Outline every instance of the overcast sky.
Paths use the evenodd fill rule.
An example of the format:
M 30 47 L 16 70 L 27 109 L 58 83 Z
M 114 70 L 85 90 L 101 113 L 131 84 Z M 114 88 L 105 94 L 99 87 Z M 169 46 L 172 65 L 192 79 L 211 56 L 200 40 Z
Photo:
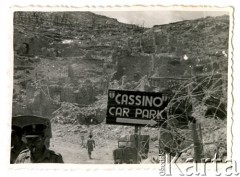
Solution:
M 97 12 L 95 11 L 94 13 L 117 19 L 119 22 L 131 24 L 142 25 L 144 24 L 145 27 L 151 27 L 154 25 L 166 24 L 179 21 L 195 19 L 204 17 L 209 16 L 220 16 L 225 14 L 229 15 L 228 12 L 220 11 L 105 11 Z

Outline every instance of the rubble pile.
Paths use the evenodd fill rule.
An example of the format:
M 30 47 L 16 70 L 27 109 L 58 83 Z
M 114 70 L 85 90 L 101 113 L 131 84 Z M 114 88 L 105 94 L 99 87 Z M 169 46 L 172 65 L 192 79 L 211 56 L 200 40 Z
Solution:
M 105 125 L 105 119 L 107 104 L 107 89 L 122 89 L 144 91 L 159 91 L 169 89 L 170 84 L 175 85 L 175 89 L 180 89 L 179 85 L 166 79 L 153 88 L 150 78 L 160 79 L 165 77 L 176 78 L 188 78 L 194 75 L 205 75 L 201 78 L 191 79 L 193 88 L 201 82 L 201 88 L 196 88 L 190 91 L 182 91 L 188 99 L 200 91 L 205 93 L 195 100 L 195 104 L 201 102 L 200 107 L 194 107 L 194 112 L 199 120 L 203 120 L 207 117 L 209 121 L 214 121 L 213 117 L 220 117 L 224 122 L 226 117 L 225 111 L 227 96 L 227 66 L 229 16 L 210 17 L 156 26 L 150 29 L 133 25 L 120 23 L 116 20 L 89 12 L 14 12 L 14 82 L 13 105 L 13 115 L 26 114 L 31 114 L 50 117 L 56 130 L 62 129 L 57 135 L 70 139 L 72 134 L 93 132 L 103 147 L 106 139 L 115 140 L 121 135 L 126 136 L 134 132 L 133 127 Z M 204 140 L 213 139 L 220 142 L 218 146 L 226 147 L 226 133 L 224 124 L 211 124 L 211 127 L 207 127 L 203 130 Z M 150 135 L 152 141 L 158 146 L 157 140 L 158 136 L 152 129 L 144 128 L 143 132 Z M 208 132 L 214 128 L 219 128 L 220 136 Z M 220 74 L 216 78 L 208 73 Z M 212 96 L 206 94 L 205 90 L 210 90 Z M 210 81 L 204 78 L 215 78 L 214 82 Z M 216 107 L 221 109 L 220 113 L 216 114 Z M 212 109 L 205 115 L 206 111 L 211 105 Z M 72 137 L 74 142 L 78 142 L 77 137 Z M 212 148 L 207 148 L 212 155 Z M 182 95 L 175 100 L 182 99 Z M 214 96 L 215 102 L 211 102 Z M 183 130 L 182 134 L 188 134 Z
M 107 102 L 107 97 L 105 96 L 98 96 L 98 101 L 97 101 L 92 104 L 84 106 L 80 106 L 76 103 L 62 102 L 60 108 L 53 112 L 52 115 L 52 119 L 51 119 L 54 123 L 67 124 L 71 124 L 75 125 L 79 124 L 84 125 L 90 125 L 102 123 L 105 118 L 106 114 Z

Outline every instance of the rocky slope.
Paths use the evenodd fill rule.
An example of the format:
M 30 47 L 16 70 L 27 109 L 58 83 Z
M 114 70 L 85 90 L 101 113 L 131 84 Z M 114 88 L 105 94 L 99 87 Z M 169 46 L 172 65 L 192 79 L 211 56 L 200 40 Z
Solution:
M 130 84 L 134 80 L 138 79 L 145 75 L 151 76 L 172 77 L 184 77 L 194 73 L 209 73 L 214 72 L 223 73 L 227 73 L 227 61 L 226 54 L 228 50 L 228 43 L 229 21 L 228 16 L 214 17 L 208 17 L 196 20 L 179 22 L 171 24 L 156 26 L 150 29 L 146 29 L 138 26 L 119 23 L 116 19 L 112 19 L 89 12 L 46 13 L 38 12 L 15 12 L 14 19 L 14 43 L 15 55 L 14 60 L 15 66 L 14 79 L 14 101 L 24 103 L 25 107 L 29 107 L 27 102 L 31 101 L 36 102 L 36 106 L 41 105 L 41 101 L 52 104 L 53 100 L 60 102 L 66 102 L 77 103 L 81 105 L 92 104 L 98 94 L 105 93 L 110 81 L 115 79 L 120 80 L 123 75 L 127 75 L 126 80 Z M 25 108 L 24 111 L 20 108 L 13 111 L 17 114 L 26 111 L 31 113 L 32 108 Z M 58 106 L 56 105 L 45 113 L 48 117 Z M 36 96 L 44 98 L 40 101 L 40 99 L 30 100 Z M 93 96 L 91 97 L 85 97 L 79 92 Z M 34 114 L 42 114 L 40 110 L 35 110 Z
M 183 93 L 192 98 L 191 102 L 195 105 L 193 111 L 198 119 L 203 122 L 207 108 L 211 107 L 215 117 L 226 120 L 227 80 L 227 61 L 229 29 L 229 16 L 211 17 L 156 26 L 150 29 L 132 25 L 120 23 L 116 20 L 89 12 L 15 12 L 14 17 L 14 80 L 13 115 L 26 114 L 31 114 L 50 117 L 56 130 L 60 127 L 65 134 L 64 124 L 80 129 L 77 125 L 85 125 L 98 124 L 94 130 L 99 136 L 99 142 L 105 138 L 101 132 L 103 128 L 113 131 L 117 128 L 104 125 L 108 88 L 133 89 L 141 87 L 146 89 L 145 85 L 141 85 L 141 77 L 149 79 L 150 84 L 148 89 L 155 89 L 159 91 L 171 88 L 172 90 L 184 88 L 185 81 L 180 80 L 181 88 L 174 78 L 193 78 L 190 92 L 180 91 L 177 99 L 182 97 Z M 214 138 L 207 135 L 213 127 L 203 128 L 204 136 L 204 141 L 211 140 L 223 142 L 223 149 L 226 150 L 226 128 L 220 121 L 212 124 L 222 135 L 214 134 Z M 149 134 L 153 133 L 154 146 L 158 146 L 153 130 L 149 129 L 144 133 Z M 163 77 L 155 86 L 150 77 L 156 78 Z M 222 114 L 218 117 L 215 107 L 223 109 Z M 190 137 L 189 133 L 180 131 L 185 137 Z M 125 134 L 129 134 L 130 129 L 126 128 Z M 115 140 L 117 136 L 108 136 Z M 63 138 L 68 139 L 67 133 Z M 200 90 L 202 94 L 196 94 Z M 216 122 L 212 118 L 210 122 Z

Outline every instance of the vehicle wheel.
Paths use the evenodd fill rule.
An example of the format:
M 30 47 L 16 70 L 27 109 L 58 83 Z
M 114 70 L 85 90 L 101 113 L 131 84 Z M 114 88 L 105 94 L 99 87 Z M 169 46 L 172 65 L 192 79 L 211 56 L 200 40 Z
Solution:
M 115 160 L 114 163 L 115 164 L 122 164 L 122 161 L 118 159 L 119 160 Z
M 133 159 L 130 159 L 129 162 L 129 164 L 133 164 Z

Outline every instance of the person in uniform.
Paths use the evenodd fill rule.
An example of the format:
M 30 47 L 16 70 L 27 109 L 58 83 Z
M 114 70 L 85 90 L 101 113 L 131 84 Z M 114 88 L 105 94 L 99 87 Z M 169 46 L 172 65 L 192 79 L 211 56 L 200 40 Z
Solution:
M 89 136 L 89 139 L 87 141 L 87 147 L 89 159 L 92 159 L 91 154 L 92 156 L 92 152 L 95 147 L 95 141 L 91 138 L 93 137 L 91 133 Z
M 26 145 L 25 144 L 22 140 L 22 131 L 21 127 L 20 127 L 16 125 L 12 125 L 11 140 L 11 149 L 10 162 L 11 164 L 15 163 L 15 161 L 17 158 L 19 154 L 19 153 L 25 149 L 26 149 Z
M 15 162 L 16 164 L 21 163 L 64 163 L 61 154 L 56 153 L 53 151 L 48 149 L 45 144 L 46 135 L 45 134 L 47 126 L 44 124 L 30 124 L 32 125 L 27 125 L 22 128 L 24 133 L 24 136 L 26 139 L 28 149 L 21 152 L 17 158 Z

